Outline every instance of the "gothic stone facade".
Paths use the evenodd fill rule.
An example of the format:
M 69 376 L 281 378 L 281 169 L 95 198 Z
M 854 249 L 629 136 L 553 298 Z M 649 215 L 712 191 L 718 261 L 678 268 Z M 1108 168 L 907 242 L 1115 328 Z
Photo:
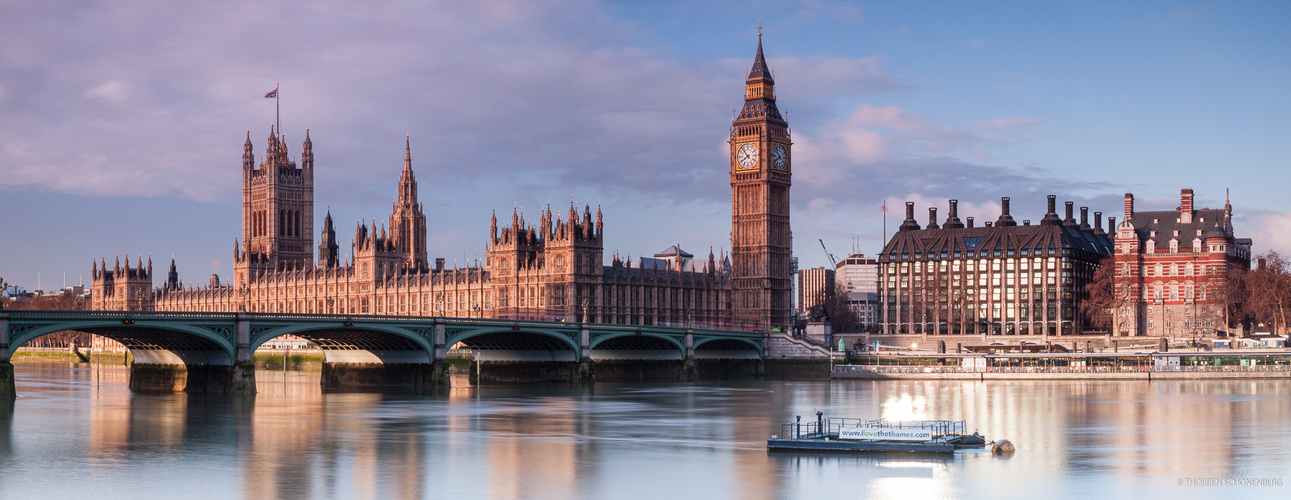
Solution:
M 935 208 L 930 208 L 929 224 L 923 229 L 914 218 L 914 203 L 906 203 L 906 219 L 879 256 L 882 332 L 888 334 L 995 335 L 1069 335 L 1082 333 L 1085 325 L 1078 307 L 1087 294 L 1085 287 L 1112 246 L 1099 221 L 1102 213 L 1095 213 L 1095 226 L 1089 226 L 1087 208 L 1081 208 L 1081 221 L 1074 220 L 1071 201 L 1066 204 L 1066 219 L 1055 214 L 1055 196 L 1048 196 L 1048 211 L 1037 226 L 1028 220 L 1019 226 L 1009 212 L 1009 197 L 1002 198 L 1002 213 L 994 223 L 987 222 L 984 227 L 975 227 L 971 216 L 966 224 L 957 217 L 957 200 L 950 200 L 948 219 L 938 226 Z
M 489 230 L 485 260 L 446 267 L 443 258 L 427 263 L 427 227 L 412 166 L 410 144 L 406 143 L 403 169 L 388 225 L 356 224 L 351 261 L 342 263 L 331 213 L 324 218 L 316 261 L 313 254 L 313 150 L 307 130 L 299 165 L 291 161 L 284 139 L 271 129 L 264 161 L 256 164 L 249 130 L 243 153 L 243 235 L 234 245 L 235 267 L 232 283 L 221 283 L 216 275 L 203 287 L 180 284 L 174 264 L 164 286 L 153 288 L 151 263 L 107 269 L 106 261 L 93 264 L 93 308 L 102 310 L 237 311 L 299 313 L 421 315 L 709 326 L 733 328 L 788 325 L 790 312 L 789 231 L 789 140 L 787 124 L 775 108 L 774 85 L 759 42 L 754 66 L 746 82 L 745 109 L 731 128 L 732 256 L 710 256 L 697 263 L 675 246 L 653 258 L 625 259 L 614 255 L 609 265 L 604 264 L 602 213 L 584 206 L 581 216 L 573 205 L 563 218 L 546 206 L 535 228 L 514 210 L 509 224 L 499 228 L 495 213 Z
M 765 61 L 760 36 L 753 67 L 746 80 L 745 103 L 732 125 L 730 140 L 730 180 L 732 200 L 732 220 L 731 243 L 733 299 L 739 319 L 750 324 L 788 330 L 792 306 L 792 272 L 790 265 L 792 250 L 792 236 L 790 228 L 790 192 L 792 168 L 791 141 L 788 124 L 776 107 L 775 82 Z
M 1195 209 L 1193 189 L 1181 189 L 1180 206 L 1174 211 L 1135 211 L 1133 194 L 1125 194 L 1125 220 L 1116 228 L 1114 257 L 1117 306 L 1113 319 L 1113 329 L 1118 336 L 1180 337 L 1211 336 L 1218 331 L 1227 331 L 1229 319 L 1226 315 L 1228 281 L 1235 271 L 1250 269 L 1251 239 L 1235 237 L 1232 225 L 1232 206 L 1227 200 L 1223 209 Z

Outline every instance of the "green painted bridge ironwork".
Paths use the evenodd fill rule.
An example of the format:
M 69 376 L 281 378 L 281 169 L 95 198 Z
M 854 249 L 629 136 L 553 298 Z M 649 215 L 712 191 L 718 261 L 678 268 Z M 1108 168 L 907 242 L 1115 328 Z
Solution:
M 460 344 L 479 352 L 512 353 L 549 353 L 559 359 L 572 361 L 594 359 L 612 353 L 629 360 L 638 352 L 647 359 L 734 358 L 738 359 L 763 358 L 765 349 L 763 333 L 665 326 L 577 323 L 547 321 L 406 316 L 124 311 L 1 311 L 0 320 L 0 362 L 7 362 L 14 350 L 41 336 L 71 330 L 92 333 L 121 342 L 141 362 L 228 365 L 249 361 L 256 348 L 277 337 L 293 335 L 315 343 L 327 354 L 344 358 L 345 352 L 369 354 L 374 359 L 401 362 L 427 362 L 444 359 L 448 347 Z

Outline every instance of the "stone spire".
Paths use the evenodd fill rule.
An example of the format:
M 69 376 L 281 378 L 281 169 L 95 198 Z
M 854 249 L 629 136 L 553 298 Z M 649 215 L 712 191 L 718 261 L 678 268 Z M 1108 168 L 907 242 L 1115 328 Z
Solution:
M 763 51 L 761 28 L 759 27 L 757 51 L 752 68 L 746 80 L 751 82 L 756 80 L 771 84 L 775 84 L 773 78 L 765 59 Z

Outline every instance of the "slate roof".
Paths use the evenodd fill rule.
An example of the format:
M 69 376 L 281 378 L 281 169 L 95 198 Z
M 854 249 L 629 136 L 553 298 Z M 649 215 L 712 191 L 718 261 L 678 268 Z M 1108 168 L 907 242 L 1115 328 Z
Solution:
M 1231 237 L 1231 227 L 1226 220 L 1225 209 L 1199 209 L 1193 211 L 1192 223 L 1182 224 L 1179 211 L 1137 211 L 1125 221 L 1132 224 L 1141 244 L 1145 244 L 1150 240 L 1154 241 L 1155 246 L 1160 249 L 1169 248 L 1169 241 L 1175 237 L 1175 231 L 1178 231 L 1178 239 L 1180 247 L 1191 247 L 1192 241 L 1197 238 L 1199 229 L 1201 239 L 1215 238 L 1226 239 Z M 1151 235 L 1155 230 L 1155 238 Z
M 1008 256 L 1008 251 L 1031 253 L 1035 250 L 1041 250 L 1047 257 L 1049 249 L 1054 249 L 1054 255 L 1061 255 L 1062 249 L 1068 248 L 1073 256 L 1096 261 L 1111 253 L 1113 243 L 1105 237 L 1064 225 L 1024 225 L 1020 226 L 1004 226 L 942 229 L 910 229 L 898 231 L 889 241 L 879 258 L 881 262 L 896 260 L 910 260 L 936 256 L 954 257 L 957 250 L 963 257 L 972 252 L 974 257 L 997 256 L 993 253 L 998 250 L 1001 256 Z

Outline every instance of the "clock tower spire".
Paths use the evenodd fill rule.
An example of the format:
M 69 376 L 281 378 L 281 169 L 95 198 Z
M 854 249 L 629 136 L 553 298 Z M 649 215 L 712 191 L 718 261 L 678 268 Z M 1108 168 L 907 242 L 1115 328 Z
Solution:
M 752 68 L 746 79 L 745 103 L 732 124 L 730 140 L 730 181 L 732 197 L 732 225 L 731 240 L 733 308 L 738 319 L 761 328 L 782 328 L 785 332 L 790 325 L 792 279 L 790 265 L 792 238 L 790 226 L 791 140 L 788 125 L 776 106 L 775 81 L 764 57 L 760 26 L 758 47 Z

